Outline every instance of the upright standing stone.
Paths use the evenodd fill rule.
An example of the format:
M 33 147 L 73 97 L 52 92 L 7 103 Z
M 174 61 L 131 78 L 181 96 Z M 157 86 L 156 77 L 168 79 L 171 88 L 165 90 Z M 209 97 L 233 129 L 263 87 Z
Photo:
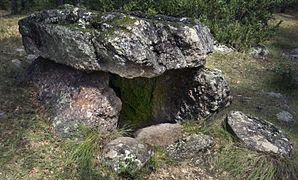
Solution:
M 31 65 L 29 73 L 30 78 L 39 91 L 39 99 L 49 107 L 50 111 L 50 119 L 56 131 L 65 135 L 70 135 L 76 133 L 80 125 L 96 127 L 103 131 L 109 131 L 115 129 L 117 126 L 119 116 L 121 108 L 121 102 L 112 89 L 108 87 L 109 78 L 106 73 L 98 73 L 86 74 L 72 68 L 39 58 Z

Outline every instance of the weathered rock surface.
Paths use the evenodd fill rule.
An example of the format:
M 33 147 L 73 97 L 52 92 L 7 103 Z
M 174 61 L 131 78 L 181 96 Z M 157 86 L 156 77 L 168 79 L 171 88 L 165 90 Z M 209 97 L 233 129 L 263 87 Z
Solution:
M 163 146 L 172 144 L 183 137 L 183 130 L 182 125 L 178 124 L 173 124 L 165 123 L 163 124 L 155 125 L 138 130 L 135 134 L 135 138 L 140 141 L 150 145 L 153 146 Z
M 250 117 L 241 112 L 237 111 L 232 111 L 227 115 L 226 122 L 226 128 L 233 134 L 243 142 L 247 147 L 260 151 L 273 153 L 284 156 L 290 156 L 293 150 L 293 148 L 291 144 L 284 134 L 279 130 L 272 124 L 266 121 L 259 119 L 255 117 Z
M 107 131 L 115 129 L 117 126 L 119 116 L 121 108 L 121 102 L 112 89 L 108 87 L 109 81 L 109 76 L 105 73 L 97 73 L 87 74 L 63 65 L 57 64 L 53 62 L 39 58 L 31 66 L 29 72 L 30 78 L 38 89 L 39 93 L 39 99 L 43 102 L 47 104 L 50 110 L 50 120 L 53 124 L 55 130 L 60 133 L 67 135 L 75 133 L 79 125 L 86 125 L 95 127 L 99 127 L 103 131 Z
M 199 69 L 187 69 L 179 71 L 172 71 L 160 78 L 157 84 L 153 98 L 154 105 L 153 108 L 153 115 L 155 120 L 166 120 L 172 122 L 180 122 L 188 119 L 197 120 L 201 120 L 211 114 L 229 105 L 231 101 L 230 89 L 220 70 L 212 70 L 203 68 Z
M 177 160 L 182 160 L 196 158 L 213 145 L 213 139 L 209 136 L 201 134 L 193 134 L 193 135 L 186 137 L 173 144 L 168 146 L 166 150 L 169 156 Z
M 227 82 L 220 71 L 216 70 L 211 70 L 203 68 L 193 68 L 189 69 L 175 70 L 167 72 L 163 75 L 156 78 L 146 79 L 148 78 L 143 78 L 127 79 L 118 77 L 111 77 L 112 83 L 123 103 L 123 108 L 121 113 L 121 117 L 126 123 L 138 127 L 142 127 L 154 124 L 163 123 L 171 123 L 180 122 L 186 120 L 202 120 L 212 113 L 216 112 L 230 104 L 231 100 L 230 89 Z
M 153 154 L 153 152 L 152 148 L 148 145 L 141 142 L 133 138 L 127 137 L 121 137 L 112 141 L 106 145 L 103 151 L 103 153 L 99 159 L 105 164 L 111 167 L 116 173 L 121 174 L 133 174 L 138 171 L 143 167 Z
M 290 113 L 286 111 L 281 111 L 283 112 L 278 112 L 280 113 L 276 114 L 277 119 L 281 122 L 287 123 L 291 123 L 294 122 L 294 116 Z
M 92 12 L 82 9 L 67 5 L 64 9 L 48 10 L 33 14 L 19 22 L 24 45 L 27 53 L 33 54 L 85 71 L 104 71 L 114 73 L 126 78 L 143 77 L 154 77 L 162 74 L 167 70 L 187 68 L 200 67 L 205 64 L 206 55 L 212 51 L 214 42 L 208 28 L 195 19 L 181 18 L 176 18 L 159 15 L 149 15 L 138 12 L 114 12 L 101 15 L 97 12 Z

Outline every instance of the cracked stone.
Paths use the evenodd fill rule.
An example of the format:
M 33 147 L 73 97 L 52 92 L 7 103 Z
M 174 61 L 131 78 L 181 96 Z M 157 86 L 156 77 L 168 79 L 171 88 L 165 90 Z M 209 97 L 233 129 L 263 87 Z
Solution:
M 292 155 L 293 151 L 293 147 L 290 142 L 288 138 L 276 127 L 271 123 L 260 119 L 256 117 L 250 117 L 239 111 L 231 111 L 227 116 L 225 123 L 227 130 L 234 135 L 240 140 L 248 147 L 257 151 L 266 152 L 288 157 Z

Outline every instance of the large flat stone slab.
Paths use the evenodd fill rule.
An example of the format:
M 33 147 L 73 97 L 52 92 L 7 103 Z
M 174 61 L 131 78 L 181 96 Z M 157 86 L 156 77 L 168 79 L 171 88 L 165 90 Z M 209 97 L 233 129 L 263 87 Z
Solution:
M 114 12 L 103 14 L 67 5 L 62 9 L 40 11 L 33 14 L 19 21 L 20 30 L 27 53 L 31 54 L 55 61 L 55 62 L 71 66 L 76 69 L 87 71 L 101 71 L 110 72 L 126 78 L 143 77 L 153 77 L 161 75 L 167 70 L 199 67 L 204 65 L 207 54 L 213 50 L 213 38 L 208 28 L 195 19 L 181 18 L 176 18 L 159 15 L 150 15 L 137 12 Z

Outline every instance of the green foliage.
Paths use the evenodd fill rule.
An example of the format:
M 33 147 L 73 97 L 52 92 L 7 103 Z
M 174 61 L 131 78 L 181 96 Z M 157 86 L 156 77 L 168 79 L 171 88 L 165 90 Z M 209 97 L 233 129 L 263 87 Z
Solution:
M 214 35 L 216 40 L 220 42 L 231 46 L 240 50 L 246 49 L 253 45 L 255 45 L 265 41 L 273 35 L 274 27 L 269 25 L 268 22 L 272 17 L 273 12 L 281 8 L 294 6 L 298 1 L 296 0 L 265 0 L 263 1 L 257 0 L 190 0 L 127 0 L 123 1 L 115 0 L 87 0 L 85 5 L 94 9 L 102 11 L 108 11 L 116 9 L 131 10 L 139 10 L 147 13 L 158 14 L 156 13 L 179 17 L 191 17 L 200 19 L 205 24 L 209 27 Z M 95 4 L 98 6 L 93 6 Z
M 4 10 L 8 10 L 10 5 L 10 1 L 8 0 L 0 0 L 0 11 L 1 9 Z
M 89 8 L 103 12 L 111 11 L 116 9 L 129 10 L 137 10 L 153 14 L 162 14 L 179 17 L 191 17 L 200 19 L 205 24 L 209 27 L 214 35 L 216 40 L 220 42 L 231 46 L 239 50 L 244 50 L 252 46 L 268 40 L 272 35 L 274 31 L 274 27 L 269 25 L 268 21 L 272 18 L 272 13 L 290 7 L 294 7 L 298 5 L 298 0 L 216 0 L 85 0 L 80 4 Z M 28 0 L 28 5 L 25 7 L 35 10 L 47 9 L 57 7 L 58 5 L 58 0 Z M 2 7 L 7 9 L 10 1 L 4 0 Z M 67 0 L 64 2 L 71 4 L 76 4 L 78 0 Z
M 271 156 L 271 155 L 254 152 L 242 147 L 238 147 L 232 144 L 229 144 L 219 150 L 218 154 L 218 166 L 224 170 L 228 171 L 231 175 L 237 179 L 266 179 L 270 180 L 277 179 L 296 179 L 298 171 L 296 167 L 297 167 L 297 163 L 290 159 L 278 157 Z
M 280 88 L 285 89 L 290 89 L 297 88 L 298 86 L 298 67 L 294 65 L 288 64 L 281 64 L 274 69 L 274 70 L 276 78 L 275 84 L 276 82 Z
M 201 133 L 209 135 L 215 139 L 216 145 L 213 150 L 212 156 L 207 162 L 216 168 L 214 170 L 223 175 L 227 172 L 235 179 L 253 179 L 251 180 L 262 179 L 270 180 L 277 179 L 297 179 L 298 172 L 297 165 L 298 165 L 296 160 L 292 158 L 285 158 L 265 153 L 258 152 L 251 150 L 246 147 L 237 139 L 229 133 L 227 132 L 222 123 L 224 118 L 226 114 L 229 110 L 228 109 L 224 111 L 211 117 L 207 123 L 199 125 L 194 122 L 189 121 L 183 125 L 186 130 L 191 130 L 188 132 L 195 133 Z M 195 128 L 190 128 L 193 126 Z
M 111 172 L 109 172 L 108 168 L 96 161 L 96 157 L 101 151 L 105 144 L 114 139 L 120 136 L 126 135 L 130 130 L 126 129 L 119 129 L 109 133 L 102 133 L 96 128 L 81 126 L 79 135 L 75 138 L 70 139 L 67 144 L 66 147 L 69 153 L 68 157 L 66 164 L 73 166 L 75 163 L 76 172 L 78 172 L 80 179 L 96 179 L 101 176 L 116 176 Z M 100 171 L 97 170 L 100 169 Z
M 92 161 L 94 157 L 96 151 L 102 142 L 103 141 L 103 137 L 102 135 L 97 129 L 93 128 L 89 128 L 83 127 L 81 131 L 82 131 L 80 137 L 76 140 L 69 142 L 69 146 L 71 154 L 70 155 L 69 159 L 77 163 L 80 174 L 80 178 L 81 177 L 85 179 L 90 179 L 92 178 L 88 178 L 93 175 L 92 168 Z

